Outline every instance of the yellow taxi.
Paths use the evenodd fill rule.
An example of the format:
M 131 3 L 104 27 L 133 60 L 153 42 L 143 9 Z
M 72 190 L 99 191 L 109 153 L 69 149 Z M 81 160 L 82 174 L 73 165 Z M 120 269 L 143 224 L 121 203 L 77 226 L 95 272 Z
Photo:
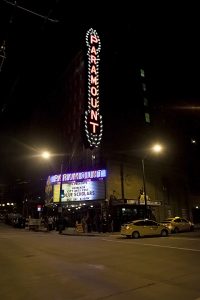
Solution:
M 157 221 L 146 219 L 142 220 L 136 220 L 129 223 L 125 224 L 121 226 L 121 230 L 120 232 L 122 236 L 131 237 L 136 239 L 143 236 L 154 236 L 156 235 L 164 237 L 168 236 L 169 232 L 168 228 L 166 226 L 156 222 Z
M 194 224 L 188 220 L 184 218 L 180 217 L 170 217 L 172 218 L 168 218 L 161 222 L 164 225 L 168 228 L 171 233 L 176 233 L 180 232 L 193 231 L 194 229 Z

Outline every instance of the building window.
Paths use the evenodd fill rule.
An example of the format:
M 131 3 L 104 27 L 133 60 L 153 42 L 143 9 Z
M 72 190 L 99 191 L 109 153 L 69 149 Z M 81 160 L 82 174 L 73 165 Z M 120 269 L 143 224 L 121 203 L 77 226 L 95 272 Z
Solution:
M 148 99 L 146 98 L 144 98 L 144 106 L 148 106 Z
M 142 87 L 143 91 L 146 91 L 146 84 L 144 83 L 142 83 Z
M 146 123 L 150 123 L 150 117 L 149 113 L 145 113 L 145 119 Z
M 145 77 L 145 73 L 143 69 L 140 69 L 140 75 L 141 77 Z

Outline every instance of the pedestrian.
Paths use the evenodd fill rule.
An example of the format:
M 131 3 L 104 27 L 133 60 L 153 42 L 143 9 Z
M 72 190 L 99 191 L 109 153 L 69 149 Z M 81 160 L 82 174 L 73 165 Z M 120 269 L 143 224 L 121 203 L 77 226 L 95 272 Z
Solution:
M 111 214 L 108 215 L 107 224 L 107 228 L 108 232 L 113 232 L 113 220 Z
M 47 225 L 48 231 L 52 231 L 53 227 L 53 220 L 52 216 L 49 216 L 48 219 L 48 224 Z
M 87 233 L 87 225 L 85 216 L 83 216 L 81 220 L 81 222 L 84 234 L 86 231 Z
M 89 214 L 88 215 L 86 219 L 87 228 L 87 232 L 91 232 L 92 230 L 92 220 Z
M 100 233 L 101 231 L 101 218 L 99 214 L 96 214 L 94 218 L 95 230 Z
M 60 235 L 65 228 L 65 220 L 63 216 L 60 216 L 58 220 L 58 227 L 59 233 Z

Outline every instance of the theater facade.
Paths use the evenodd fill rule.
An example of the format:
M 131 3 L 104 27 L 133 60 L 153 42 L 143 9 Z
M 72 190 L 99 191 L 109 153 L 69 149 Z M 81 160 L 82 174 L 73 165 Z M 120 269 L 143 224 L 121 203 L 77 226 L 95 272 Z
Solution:
M 91 28 L 86 33 L 85 44 L 73 60 L 63 76 L 63 81 L 59 83 L 59 88 L 56 99 L 63 103 L 63 137 L 62 141 L 64 152 L 68 154 L 67 163 L 63 167 L 63 174 L 49 175 L 46 187 L 46 206 L 56 214 L 60 206 L 64 214 L 71 220 L 71 225 L 75 224 L 76 220 L 89 215 L 93 220 L 97 214 L 107 218 L 112 217 L 117 224 L 137 216 L 141 216 L 145 206 L 144 199 L 140 198 L 140 191 L 143 187 L 143 178 L 141 160 L 143 154 L 134 152 L 133 149 L 142 149 L 148 138 L 152 141 L 159 127 L 163 137 L 162 123 L 153 125 L 149 99 L 146 87 L 144 70 L 140 70 L 140 78 L 134 81 L 134 89 L 127 90 L 127 86 L 132 86 L 133 77 L 127 74 L 125 81 L 116 63 L 115 69 L 110 69 L 112 80 L 108 81 L 107 88 L 108 94 L 102 89 L 101 78 L 105 71 L 100 64 L 100 60 L 103 49 L 98 32 Z M 183 170 L 178 167 L 178 160 L 170 161 L 168 157 L 163 156 L 160 160 L 151 158 L 145 160 L 146 190 L 148 197 L 147 205 L 158 222 L 167 217 L 179 215 L 191 219 L 192 206 L 188 189 L 187 176 Z M 142 90 L 138 93 L 134 91 L 140 88 L 137 84 L 141 84 Z M 128 106 L 128 99 L 132 99 L 131 107 Z M 106 61 L 109 66 L 109 56 Z M 121 92 L 126 90 L 126 96 Z M 113 109 L 107 109 L 107 105 Z

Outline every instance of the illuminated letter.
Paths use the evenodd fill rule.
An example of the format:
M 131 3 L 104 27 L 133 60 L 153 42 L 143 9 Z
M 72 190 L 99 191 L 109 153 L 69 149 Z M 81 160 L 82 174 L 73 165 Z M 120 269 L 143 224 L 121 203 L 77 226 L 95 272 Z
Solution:
M 91 110 L 91 119 L 95 119 L 97 122 L 97 111 Z
M 94 64 L 91 69 L 91 73 L 93 73 L 97 74 L 96 68 Z
M 93 171 L 93 173 L 92 177 L 95 178 L 97 177 L 97 171 Z
M 67 174 L 63 174 L 63 181 L 66 181 L 67 179 Z
M 73 174 L 71 174 L 73 173 L 69 174 L 69 180 L 73 180 Z
M 92 128 L 93 133 L 96 133 L 96 126 L 99 126 L 99 124 L 92 122 L 89 123 L 92 125 L 93 125 Z
M 59 181 L 59 176 L 57 175 L 55 175 L 55 182 Z
M 92 86 L 91 88 L 91 92 L 92 96 L 97 96 L 97 91 L 96 87 Z
M 91 53 L 95 53 L 93 54 L 97 55 L 95 46 L 92 46 L 91 51 Z
M 92 98 L 91 96 L 91 105 L 93 108 L 97 108 L 98 106 L 98 102 L 96 98 Z
M 91 84 L 93 84 L 97 85 L 97 77 L 92 75 L 91 76 Z
M 96 35 L 91 35 L 90 38 L 90 42 L 91 44 L 96 43 L 98 43 L 98 40 Z
M 74 176 L 77 181 L 79 178 L 79 173 L 75 173 L 75 175 Z
M 97 64 L 96 63 L 96 56 L 92 55 L 91 54 L 91 58 L 89 59 L 91 59 L 91 63 Z

